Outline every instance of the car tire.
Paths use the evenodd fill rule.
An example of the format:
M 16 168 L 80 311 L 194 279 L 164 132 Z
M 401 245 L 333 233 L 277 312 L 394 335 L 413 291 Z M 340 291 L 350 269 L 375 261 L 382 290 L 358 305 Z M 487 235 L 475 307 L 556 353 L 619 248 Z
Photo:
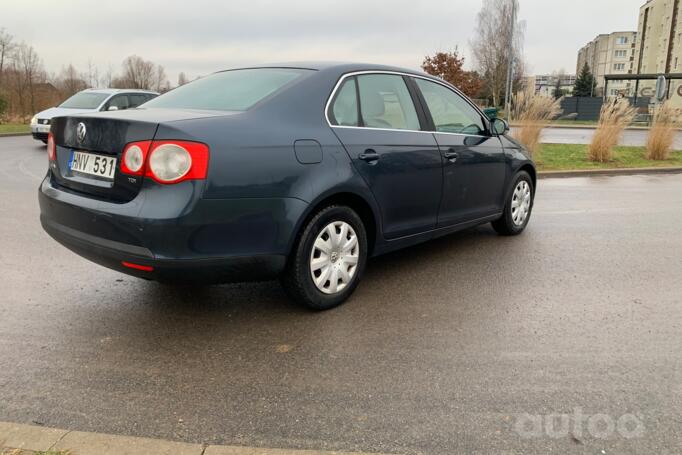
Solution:
M 306 223 L 298 237 L 280 281 L 286 293 L 295 301 L 313 310 L 328 310 L 345 302 L 355 290 L 365 269 L 368 252 L 368 243 L 364 224 L 356 212 L 347 206 L 333 205 L 320 210 Z M 336 285 L 331 283 L 336 277 Z
M 507 193 L 504 209 L 502 217 L 496 220 L 491 223 L 494 229 L 499 235 L 510 236 L 518 235 L 524 231 L 531 217 L 535 193 L 532 179 L 528 173 L 524 171 L 519 171 L 515 176 Z

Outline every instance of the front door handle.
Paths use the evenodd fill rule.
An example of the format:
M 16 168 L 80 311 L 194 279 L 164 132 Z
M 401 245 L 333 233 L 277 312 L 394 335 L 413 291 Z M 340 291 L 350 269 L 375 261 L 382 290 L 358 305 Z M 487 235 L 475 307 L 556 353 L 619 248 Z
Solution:
M 375 150 L 371 149 L 367 149 L 364 153 L 362 153 L 357 157 L 361 160 L 371 163 L 376 162 L 379 160 L 380 156 Z
M 453 163 L 457 161 L 458 155 L 454 148 L 451 148 L 444 152 L 444 157 L 448 160 Z

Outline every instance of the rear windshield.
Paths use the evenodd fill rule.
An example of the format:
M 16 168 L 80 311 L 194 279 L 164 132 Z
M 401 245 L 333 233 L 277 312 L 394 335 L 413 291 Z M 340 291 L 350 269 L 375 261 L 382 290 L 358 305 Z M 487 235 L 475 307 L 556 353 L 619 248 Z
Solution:
M 94 109 L 100 106 L 100 104 L 110 95 L 105 93 L 80 92 L 67 99 L 58 107 L 65 108 L 88 109 Z
M 178 108 L 225 111 L 243 111 L 247 110 L 263 99 L 311 70 L 274 68 L 259 68 L 227 71 L 214 74 L 179 87 L 144 104 L 143 108 Z

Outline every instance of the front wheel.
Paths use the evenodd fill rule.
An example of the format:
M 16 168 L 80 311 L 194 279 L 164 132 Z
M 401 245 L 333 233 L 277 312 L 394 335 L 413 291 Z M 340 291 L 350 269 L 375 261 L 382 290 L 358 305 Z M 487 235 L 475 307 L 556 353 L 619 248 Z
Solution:
M 288 262 L 280 281 L 286 293 L 296 301 L 312 309 L 319 310 L 327 310 L 342 304 L 355 290 L 364 271 L 367 258 L 368 246 L 365 228 L 362 221 L 355 211 L 348 207 L 332 205 L 321 210 L 305 225 Z
M 534 200 L 534 191 L 533 182 L 529 174 L 524 171 L 520 171 L 514 178 L 511 192 L 505 203 L 503 216 L 499 219 L 491 223 L 497 234 L 511 236 L 520 234 L 526 227 L 530 219 Z

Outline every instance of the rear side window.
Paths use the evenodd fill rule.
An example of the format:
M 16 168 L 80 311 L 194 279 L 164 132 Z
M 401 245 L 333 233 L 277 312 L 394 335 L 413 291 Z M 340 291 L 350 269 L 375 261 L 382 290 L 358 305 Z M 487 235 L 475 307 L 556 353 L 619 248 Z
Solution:
M 138 107 L 149 99 L 147 95 L 143 94 L 129 94 L 129 107 L 132 108 Z
M 485 133 L 485 127 L 480 113 L 465 100 L 462 96 L 440 84 L 422 79 L 416 78 L 416 82 L 425 99 L 427 106 L 435 125 L 436 131 L 440 132 L 451 133 L 479 135 Z
M 154 99 L 145 104 L 144 108 L 178 108 L 227 111 L 246 111 L 260 101 L 281 89 L 286 85 L 303 76 L 312 70 L 277 68 L 259 68 L 227 71 L 214 74 L 181 86 Z
M 348 78 L 343 84 L 334 99 L 331 109 L 331 116 L 330 120 L 333 125 L 344 126 L 358 126 L 358 111 L 357 100 L 356 83 L 354 78 Z
M 386 74 L 370 74 L 357 76 L 360 99 L 360 106 L 363 126 L 370 128 L 379 128 L 409 130 L 420 130 L 420 125 L 416 110 L 408 89 L 402 76 Z

